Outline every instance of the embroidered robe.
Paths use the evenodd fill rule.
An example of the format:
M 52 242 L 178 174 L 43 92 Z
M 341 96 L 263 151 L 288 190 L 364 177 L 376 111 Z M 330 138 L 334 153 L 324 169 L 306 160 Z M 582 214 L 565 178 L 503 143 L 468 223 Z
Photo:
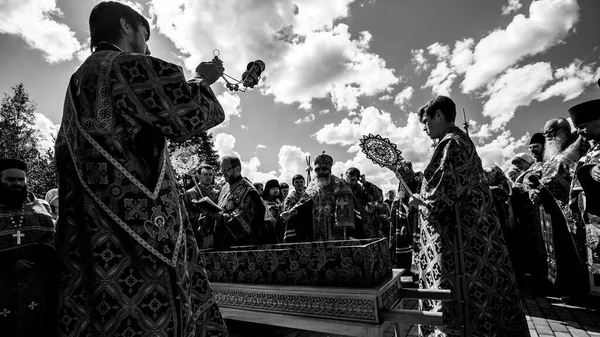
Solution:
M 358 206 L 357 211 L 361 213 L 365 239 L 366 238 L 378 238 L 383 237 L 381 222 L 376 211 L 375 202 L 383 200 L 383 194 L 381 189 L 375 185 L 367 181 L 364 184 L 357 183 L 356 185 L 351 185 L 351 189 Z
M 214 246 L 214 229 L 216 225 L 216 221 L 207 216 L 206 211 L 201 209 L 195 202 L 206 196 L 215 203 L 218 203 L 218 198 L 221 188 L 215 184 L 203 185 L 205 184 L 199 184 L 188 190 L 183 195 L 183 201 L 189 218 L 196 237 L 197 242 L 200 248 L 208 248 Z
M 600 211 L 598 206 L 600 202 L 597 192 L 600 184 L 590 179 L 590 170 L 596 165 L 600 164 L 600 143 L 595 143 L 579 161 L 577 165 L 576 174 L 571 187 L 570 200 L 570 206 L 574 213 L 580 216 L 581 220 L 585 225 L 586 237 L 587 258 L 586 262 L 590 276 L 591 288 L 591 294 L 595 296 L 600 296 Z
M 235 182 L 225 184 L 220 192 L 218 204 L 223 210 L 223 217 L 219 220 L 215 230 L 215 248 L 219 249 L 226 248 L 233 246 L 256 245 L 274 243 L 274 237 L 272 231 L 265 225 L 264 216 L 266 210 L 261 198 L 257 191 L 249 180 L 240 176 Z
M 534 205 L 534 211 L 541 227 L 534 227 L 534 233 L 543 246 L 543 252 L 546 256 L 547 271 L 545 272 L 547 279 L 559 289 L 562 295 L 575 295 L 587 288 L 587 277 L 584 264 L 586 254 L 584 226 L 580 218 L 569 208 L 569 194 L 578 161 L 586 152 L 590 146 L 579 137 L 575 142 L 553 158 L 545 161 L 539 168 L 524 175 L 523 180 L 525 185 L 533 174 L 541 181 L 540 191 L 541 199 L 540 205 Z
M 56 268 L 55 229 L 53 219 L 40 200 L 30 194 L 28 199 L 23 208 L 19 207 L 15 209 L 0 204 L 0 330 L 2 335 L 9 336 L 56 336 Z M 30 267 L 22 266 L 24 262 L 29 263 Z M 19 221 L 23 214 L 23 222 Z
M 72 76 L 67 91 L 62 123 L 56 142 L 56 154 L 59 179 L 60 216 L 57 225 L 57 249 L 60 261 L 58 274 L 59 286 L 58 325 L 61 336 L 227 336 L 227 331 L 212 293 L 207 276 L 198 254 L 198 246 L 177 191 L 175 175 L 171 166 L 165 140 L 182 141 L 224 121 L 223 110 L 209 86 L 198 76 L 187 82 L 180 67 L 150 56 L 101 48 L 93 53 Z
M 529 336 L 529 331 L 522 308 L 519 294 L 490 190 L 487 185 L 481 161 L 470 138 L 457 127 L 451 127 L 443 135 L 424 171 L 420 199 L 427 205 L 419 207 L 420 219 L 420 250 L 416 259 L 419 264 L 420 274 L 419 287 L 423 289 L 450 289 L 452 294 L 451 301 L 420 300 L 420 310 L 444 312 L 444 327 L 419 326 L 420 334 L 427 336 Z
M 303 242 L 322 241 L 343 240 L 353 238 L 363 238 L 364 234 L 356 203 L 349 184 L 345 181 L 332 175 L 330 184 L 324 188 L 319 187 L 316 180 L 311 181 L 297 204 L 290 209 L 292 216 L 286 224 L 286 242 Z M 344 229 L 346 229 L 346 237 L 344 237 Z

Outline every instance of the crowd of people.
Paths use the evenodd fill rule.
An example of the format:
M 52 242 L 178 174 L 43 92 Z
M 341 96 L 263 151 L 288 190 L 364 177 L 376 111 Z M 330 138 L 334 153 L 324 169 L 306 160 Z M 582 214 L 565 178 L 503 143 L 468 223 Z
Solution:
M 224 121 L 224 111 L 210 87 L 225 71 L 221 62 L 201 62 L 192 80 L 186 80 L 179 66 L 151 57 L 146 42 L 150 36 L 149 21 L 128 6 L 117 2 L 102 2 L 95 6 L 90 16 L 92 54 L 73 75 L 68 86 L 62 123 L 55 146 L 59 186 L 39 198 L 27 190 L 27 162 L 9 158 L 0 159 L 0 331 L 11 336 L 208 336 L 227 336 L 227 329 L 214 299 L 200 256 L 202 249 L 227 249 L 232 246 L 357 239 L 387 239 L 394 265 L 411 271 L 422 289 L 450 289 L 451 301 L 420 300 L 420 310 L 443 312 L 444 326 L 419 326 L 422 336 L 530 336 L 519 294 L 524 289 L 563 296 L 568 300 L 583 301 L 600 286 L 600 144 L 600 99 L 582 103 L 568 110 L 574 129 L 566 118 L 551 119 L 530 139 L 529 152 L 516 154 L 505 173 L 499 166 L 484 167 L 468 134 L 455 125 L 456 108 L 452 99 L 439 95 L 419 109 L 418 116 L 430 138 L 437 141 L 432 156 L 423 172 L 416 172 L 407 160 L 391 170 L 399 181 L 399 188 L 385 193 L 353 166 L 341 177 L 332 174 L 333 158 L 324 152 L 315 158 L 306 175 L 300 171 L 288 182 L 277 181 L 253 182 L 242 175 L 242 162 L 237 156 L 223 156 L 220 169 L 203 163 L 193 173 L 193 186 L 181 194 L 170 162 L 165 140 L 183 141 Z M 222 172 L 224 184 L 216 184 L 216 171 Z

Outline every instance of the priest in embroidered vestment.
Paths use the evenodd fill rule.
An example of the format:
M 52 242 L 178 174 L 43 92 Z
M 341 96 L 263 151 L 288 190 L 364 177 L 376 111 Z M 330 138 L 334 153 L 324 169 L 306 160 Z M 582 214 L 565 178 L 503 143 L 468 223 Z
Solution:
M 0 159 L 0 333 L 4 336 L 56 336 L 56 272 L 55 231 L 53 219 L 44 206 L 27 188 L 26 164 L 20 160 L 12 159 Z
M 600 176 L 600 98 L 576 105 L 568 111 L 579 134 L 585 139 L 592 142 L 592 146 L 578 162 L 574 179 L 571 187 L 570 206 L 576 215 L 580 217 L 586 231 L 587 264 L 591 285 L 590 293 L 595 296 L 600 296 Z
M 372 183 L 366 180 L 365 176 L 361 174 L 359 169 L 352 167 L 346 171 L 346 181 L 350 184 L 353 195 L 357 203 L 358 209 L 361 215 L 365 238 L 379 238 L 384 237 L 389 233 L 384 233 L 382 229 L 382 225 L 377 213 L 376 206 L 376 202 L 383 201 L 383 193 L 381 189 Z
M 354 238 L 363 238 L 364 234 L 356 203 L 349 183 L 331 174 L 331 168 L 333 164 L 333 158 L 324 153 L 315 158 L 314 167 L 316 178 L 312 180 L 298 203 L 289 210 L 280 214 L 286 222 L 286 242 L 300 242 L 343 240 Z
M 260 196 L 252 183 L 241 175 L 241 162 L 239 158 L 229 155 L 223 157 L 221 167 L 226 183 L 219 194 L 218 205 L 222 210 L 221 212 L 214 212 L 209 215 L 217 221 L 215 232 L 215 248 L 222 249 L 235 246 L 269 244 L 276 243 L 275 235 L 273 231 L 264 221 L 266 209 Z
M 538 227 L 534 227 L 534 234 L 541 245 L 541 250 L 546 258 L 543 274 L 561 296 L 566 297 L 577 297 L 584 296 L 587 291 L 589 283 L 585 264 L 587 253 L 585 247 L 585 229 L 580 217 L 569 206 L 570 190 L 578 161 L 583 156 L 589 148 L 588 142 L 573 132 L 571 126 L 565 118 L 550 119 L 544 126 L 544 132 L 546 140 L 544 150 L 544 162 L 536 169 L 525 174 L 523 179 L 525 187 L 534 205 L 534 210 L 541 220 Z
M 213 246 L 214 242 L 214 233 L 215 221 L 208 216 L 206 211 L 199 206 L 198 201 L 205 197 L 209 198 L 214 204 L 218 203 L 218 198 L 221 188 L 215 182 L 213 167 L 207 164 L 201 164 L 196 173 L 196 177 L 191 177 L 194 181 L 194 186 L 183 194 L 183 199 L 190 222 L 195 232 L 197 242 L 200 248 L 208 248 Z
M 92 10 L 89 21 L 92 53 L 70 79 L 67 91 L 61 127 L 56 141 L 56 152 L 59 180 L 60 215 L 57 225 L 57 249 L 59 256 L 58 289 L 59 293 L 58 320 L 59 336 L 226 336 L 227 332 L 199 257 L 197 243 L 177 192 L 175 175 L 170 162 L 165 140 L 183 141 L 224 121 L 224 111 L 210 87 L 224 72 L 220 62 L 200 63 L 192 80 L 186 81 L 181 67 L 150 56 L 146 43 L 150 35 L 149 22 L 129 6 L 116 2 L 100 2 Z
M 427 336 L 477 336 L 481 337 L 504 336 L 530 336 L 506 246 L 480 159 L 470 138 L 454 124 L 456 110 L 454 102 L 449 97 L 437 96 L 419 110 L 419 118 L 430 138 L 439 140 L 430 161 L 424 171 L 421 192 L 410 200 L 410 206 L 418 208 L 420 215 L 420 251 L 416 258 L 420 271 L 419 287 L 423 289 L 449 289 L 453 295 L 451 301 L 420 300 L 420 310 L 443 312 L 444 327 L 419 326 L 420 334 Z

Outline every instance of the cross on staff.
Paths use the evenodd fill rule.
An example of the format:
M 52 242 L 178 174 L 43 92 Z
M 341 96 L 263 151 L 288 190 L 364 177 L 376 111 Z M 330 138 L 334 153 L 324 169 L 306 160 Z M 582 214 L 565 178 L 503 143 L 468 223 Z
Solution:
M 313 169 L 311 165 L 311 159 L 310 155 L 305 157 L 307 166 L 306 170 L 307 172 L 307 178 L 306 180 L 307 186 L 309 182 L 310 184 L 311 178 L 311 174 L 310 174 Z
M 21 243 L 21 238 L 25 236 L 23 232 L 22 234 L 18 229 L 16 233 L 11 236 L 14 237 L 15 237 L 17 241 L 17 245 L 20 245 Z

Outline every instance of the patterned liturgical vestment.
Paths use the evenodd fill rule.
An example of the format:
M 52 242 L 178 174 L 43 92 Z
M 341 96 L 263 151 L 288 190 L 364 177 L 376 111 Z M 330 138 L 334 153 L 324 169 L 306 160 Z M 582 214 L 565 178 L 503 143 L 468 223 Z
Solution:
M 21 207 L 13 209 L 0 204 L 0 336 L 55 336 L 56 324 L 56 292 L 55 231 L 53 219 L 39 199 L 30 194 L 27 202 Z M 18 261 L 26 261 L 30 264 L 29 268 L 20 266 Z
M 198 76 L 187 82 L 180 67 L 150 56 L 120 52 L 107 47 L 96 51 L 87 59 L 71 78 L 67 92 L 62 122 L 56 143 L 56 154 L 59 177 L 60 215 L 57 225 L 57 249 L 59 256 L 58 289 L 59 293 L 58 320 L 59 336 L 225 336 L 227 332 L 211 291 L 207 276 L 198 255 L 198 246 L 178 196 L 175 177 L 165 144 L 167 138 L 175 141 L 184 140 L 224 121 L 224 113 L 210 87 Z
M 529 331 L 522 308 L 514 274 L 511 268 L 509 256 L 480 159 L 472 142 L 466 134 L 457 127 L 451 127 L 445 133 L 436 147 L 431 160 L 424 171 L 420 197 L 427 205 L 420 207 L 420 249 L 416 258 L 420 271 L 420 289 L 450 289 L 452 294 L 451 301 L 420 300 L 420 310 L 443 312 L 444 327 L 420 326 L 421 334 L 427 336 L 473 336 L 481 337 L 504 336 L 529 336 Z
M 332 175 L 330 184 L 324 188 L 319 187 L 316 180 L 312 180 L 298 203 L 290 210 L 292 216 L 286 225 L 286 242 L 300 242 L 321 241 L 344 240 L 344 227 L 348 238 L 363 238 L 364 234 L 360 218 L 355 211 L 356 205 L 349 183 Z

